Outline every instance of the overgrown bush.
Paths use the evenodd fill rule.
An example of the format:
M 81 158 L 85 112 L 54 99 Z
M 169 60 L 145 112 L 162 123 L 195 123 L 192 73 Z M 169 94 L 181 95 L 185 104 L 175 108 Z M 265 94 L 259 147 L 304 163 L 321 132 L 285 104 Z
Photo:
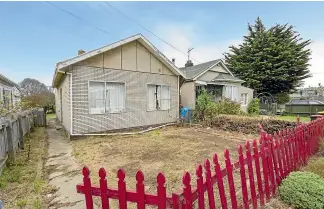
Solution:
M 214 102 L 213 99 L 213 95 L 208 93 L 206 90 L 202 90 L 202 91 L 198 97 L 196 107 L 194 112 L 194 116 L 195 120 L 200 121 L 209 121 L 216 117 L 216 116 L 221 114 L 238 115 L 243 114 L 243 111 L 242 111 L 239 103 L 233 102 L 226 98 L 225 98 L 218 102 Z
M 324 157 L 314 157 L 310 159 L 307 165 L 303 169 L 303 171 L 306 171 L 314 173 L 318 175 L 324 179 Z
M 303 172 L 297 171 L 299 172 L 292 172 L 287 178 L 283 180 L 282 184 L 279 187 L 279 193 L 280 199 L 284 202 L 297 208 L 304 209 L 324 209 L 324 180 L 319 175 L 309 172 Z
M 259 115 L 260 113 L 260 100 L 257 98 L 255 98 L 251 100 L 248 105 L 248 113 L 252 115 Z

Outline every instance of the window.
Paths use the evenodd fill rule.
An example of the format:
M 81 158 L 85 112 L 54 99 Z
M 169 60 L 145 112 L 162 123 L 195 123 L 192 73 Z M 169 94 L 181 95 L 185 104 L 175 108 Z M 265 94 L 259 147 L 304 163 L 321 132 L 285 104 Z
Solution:
M 167 110 L 171 109 L 171 99 L 170 86 L 162 85 L 158 85 L 148 84 L 147 99 L 147 108 L 149 111 L 154 110 Z
M 97 82 L 89 81 L 89 104 L 90 114 L 103 114 L 106 112 L 112 113 L 116 113 L 121 112 L 125 110 L 125 84 L 123 83 L 107 82 Z
M 234 101 L 239 102 L 239 87 L 237 86 L 226 86 L 225 89 L 226 89 L 225 93 L 225 97 L 226 97 L 231 100 Z
M 246 93 L 242 93 L 241 95 L 241 99 L 242 105 L 246 106 L 248 103 L 248 94 Z

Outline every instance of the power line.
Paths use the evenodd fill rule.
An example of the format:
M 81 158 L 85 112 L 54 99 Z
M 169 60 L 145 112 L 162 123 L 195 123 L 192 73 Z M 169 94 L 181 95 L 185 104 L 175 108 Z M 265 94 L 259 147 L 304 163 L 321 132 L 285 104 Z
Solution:
M 68 11 L 61 7 L 51 2 L 47 1 L 45 1 L 49 4 L 54 7 L 59 9 L 68 14 L 81 21 L 98 30 L 99 30 L 104 33 L 110 35 L 110 33 L 109 33 L 105 30 L 97 26 L 90 23 L 78 16 L 69 11 Z
M 154 36 L 160 40 L 174 49 L 181 53 L 185 56 L 187 57 L 188 55 L 187 53 L 183 52 L 163 39 L 155 34 L 153 32 L 142 25 L 137 21 L 124 13 L 120 10 L 113 6 L 110 3 L 106 2 L 102 2 L 104 3 L 128 19 L 132 21 L 140 27 Z M 193 60 L 199 63 L 202 63 L 194 59 Z

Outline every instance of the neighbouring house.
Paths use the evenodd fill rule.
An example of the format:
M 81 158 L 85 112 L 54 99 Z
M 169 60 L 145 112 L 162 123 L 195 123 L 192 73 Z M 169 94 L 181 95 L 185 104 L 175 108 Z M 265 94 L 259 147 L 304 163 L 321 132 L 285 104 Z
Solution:
M 313 100 L 324 101 L 324 87 L 320 85 L 317 87 L 311 87 L 299 88 L 295 91 L 289 95 L 291 101 L 294 100 Z
M 196 100 L 199 95 L 201 90 L 205 89 L 214 95 L 214 100 L 218 101 L 225 97 L 233 101 L 240 103 L 243 111 L 247 112 L 247 108 L 248 104 L 253 98 L 253 89 L 242 86 L 242 84 L 244 81 L 234 76 L 221 59 L 211 61 L 195 65 L 189 60 L 185 65 L 185 67 L 181 68 L 185 75 L 185 83 L 181 87 L 181 103 L 185 106 L 193 109 L 195 108 Z
M 147 127 L 176 122 L 179 117 L 179 93 L 180 85 L 183 81 L 184 74 L 141 34 L 138 34 L 95 50 L 87 52 L 80 49 L 76 57 L 57 63 L 52 85 L 55 87 L 56 101 L 56 111 L 57 117 L 61 122 L 66 130 L 71 135 L 77 135 L 90 134 L 102 132 L 130 129 L 137 127 Z
M 12 81 L 6 77 L 4 75 L 0 74 L 0 107 L 7 110 L 11 110 L 15 105 L 21 101 L 21 95 L 19 85 Z

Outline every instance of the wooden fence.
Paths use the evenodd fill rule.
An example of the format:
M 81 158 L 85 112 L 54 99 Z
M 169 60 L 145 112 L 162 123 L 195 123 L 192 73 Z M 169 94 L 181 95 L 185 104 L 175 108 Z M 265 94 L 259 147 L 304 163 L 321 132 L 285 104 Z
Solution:
M 136 203 L 138 209 L 143 209 L 147 206 L 155 206 L 159 209 L 172 208 L 177 209 L 208 208 L 213 209 L 221 207 L 225 209 L 230 208 L 236 209 L 241 208 L 257 208 L 264 205 L 276 194 L 277 188 L 281 181 L 292 171 L 296 170 L 307 162 L 308 158 L 318 151 L 320 141 L 323 136 L 324 124 L 324 119 L 318 119 L 306 124 L 299 124 L 293 129 L 286 129 L 272 135 L 267 134 L 261 127 L 260 139 L 246 142 L 244 150 L 240 144 L 238 147 L 238 159 L 232 163 L 229 150 L 225 150 L 224 154 L 225 158 L 225 167 L 221 169 L 217 153 L 213 157 L 213 162 L 214 166 L 212 172 L 211 163 L 207 158 L 204 163 L 204 166 L 198 165 L 196 169 L 196 180 L 192 181 L 189 173 L 185 172 L 182 182 L 184 186 L 182 192 L 176 192 L 171 194 L 167 194 L 165 185 L 166 179 L 163 173 L 157 174 L 157 194 L 151 194 L 145 193 L 144 176 L 142 171 L 138 171 L 136 175 L 136 191 L 130 191 L 126 189 L 125 172 L 120 168 L 117 173 L 118 181 L 118 188 L 110 188 L 107 183 L 106 176 L 106 172 L 104 168 L 99 169 L 99 186 L 92 186 L 90 176 L 90 170 L 85 166 L 82 171 L 83 175 L 83 183 L 76 186 L 77 192 L 84 194 L 86 202 L 86 209 L 93 209 L 93 196 L 97 196 L 101 198 L 102 209 L 109 209 L 109 199 L 118 199 L 120 209 L 126 209 L 128 202 Z
M 24 150 L 24 144 L 23 137 L 32 131 L 34 127 L 42 126 L 46 126 L 46 117 L 43 108 L 29 110 L 17 113 L 11 113 L 1 117 L 0 120 L 0 175 L 5 164 L 8 159 L 14 161 L 16 152 L 19 148 Z

